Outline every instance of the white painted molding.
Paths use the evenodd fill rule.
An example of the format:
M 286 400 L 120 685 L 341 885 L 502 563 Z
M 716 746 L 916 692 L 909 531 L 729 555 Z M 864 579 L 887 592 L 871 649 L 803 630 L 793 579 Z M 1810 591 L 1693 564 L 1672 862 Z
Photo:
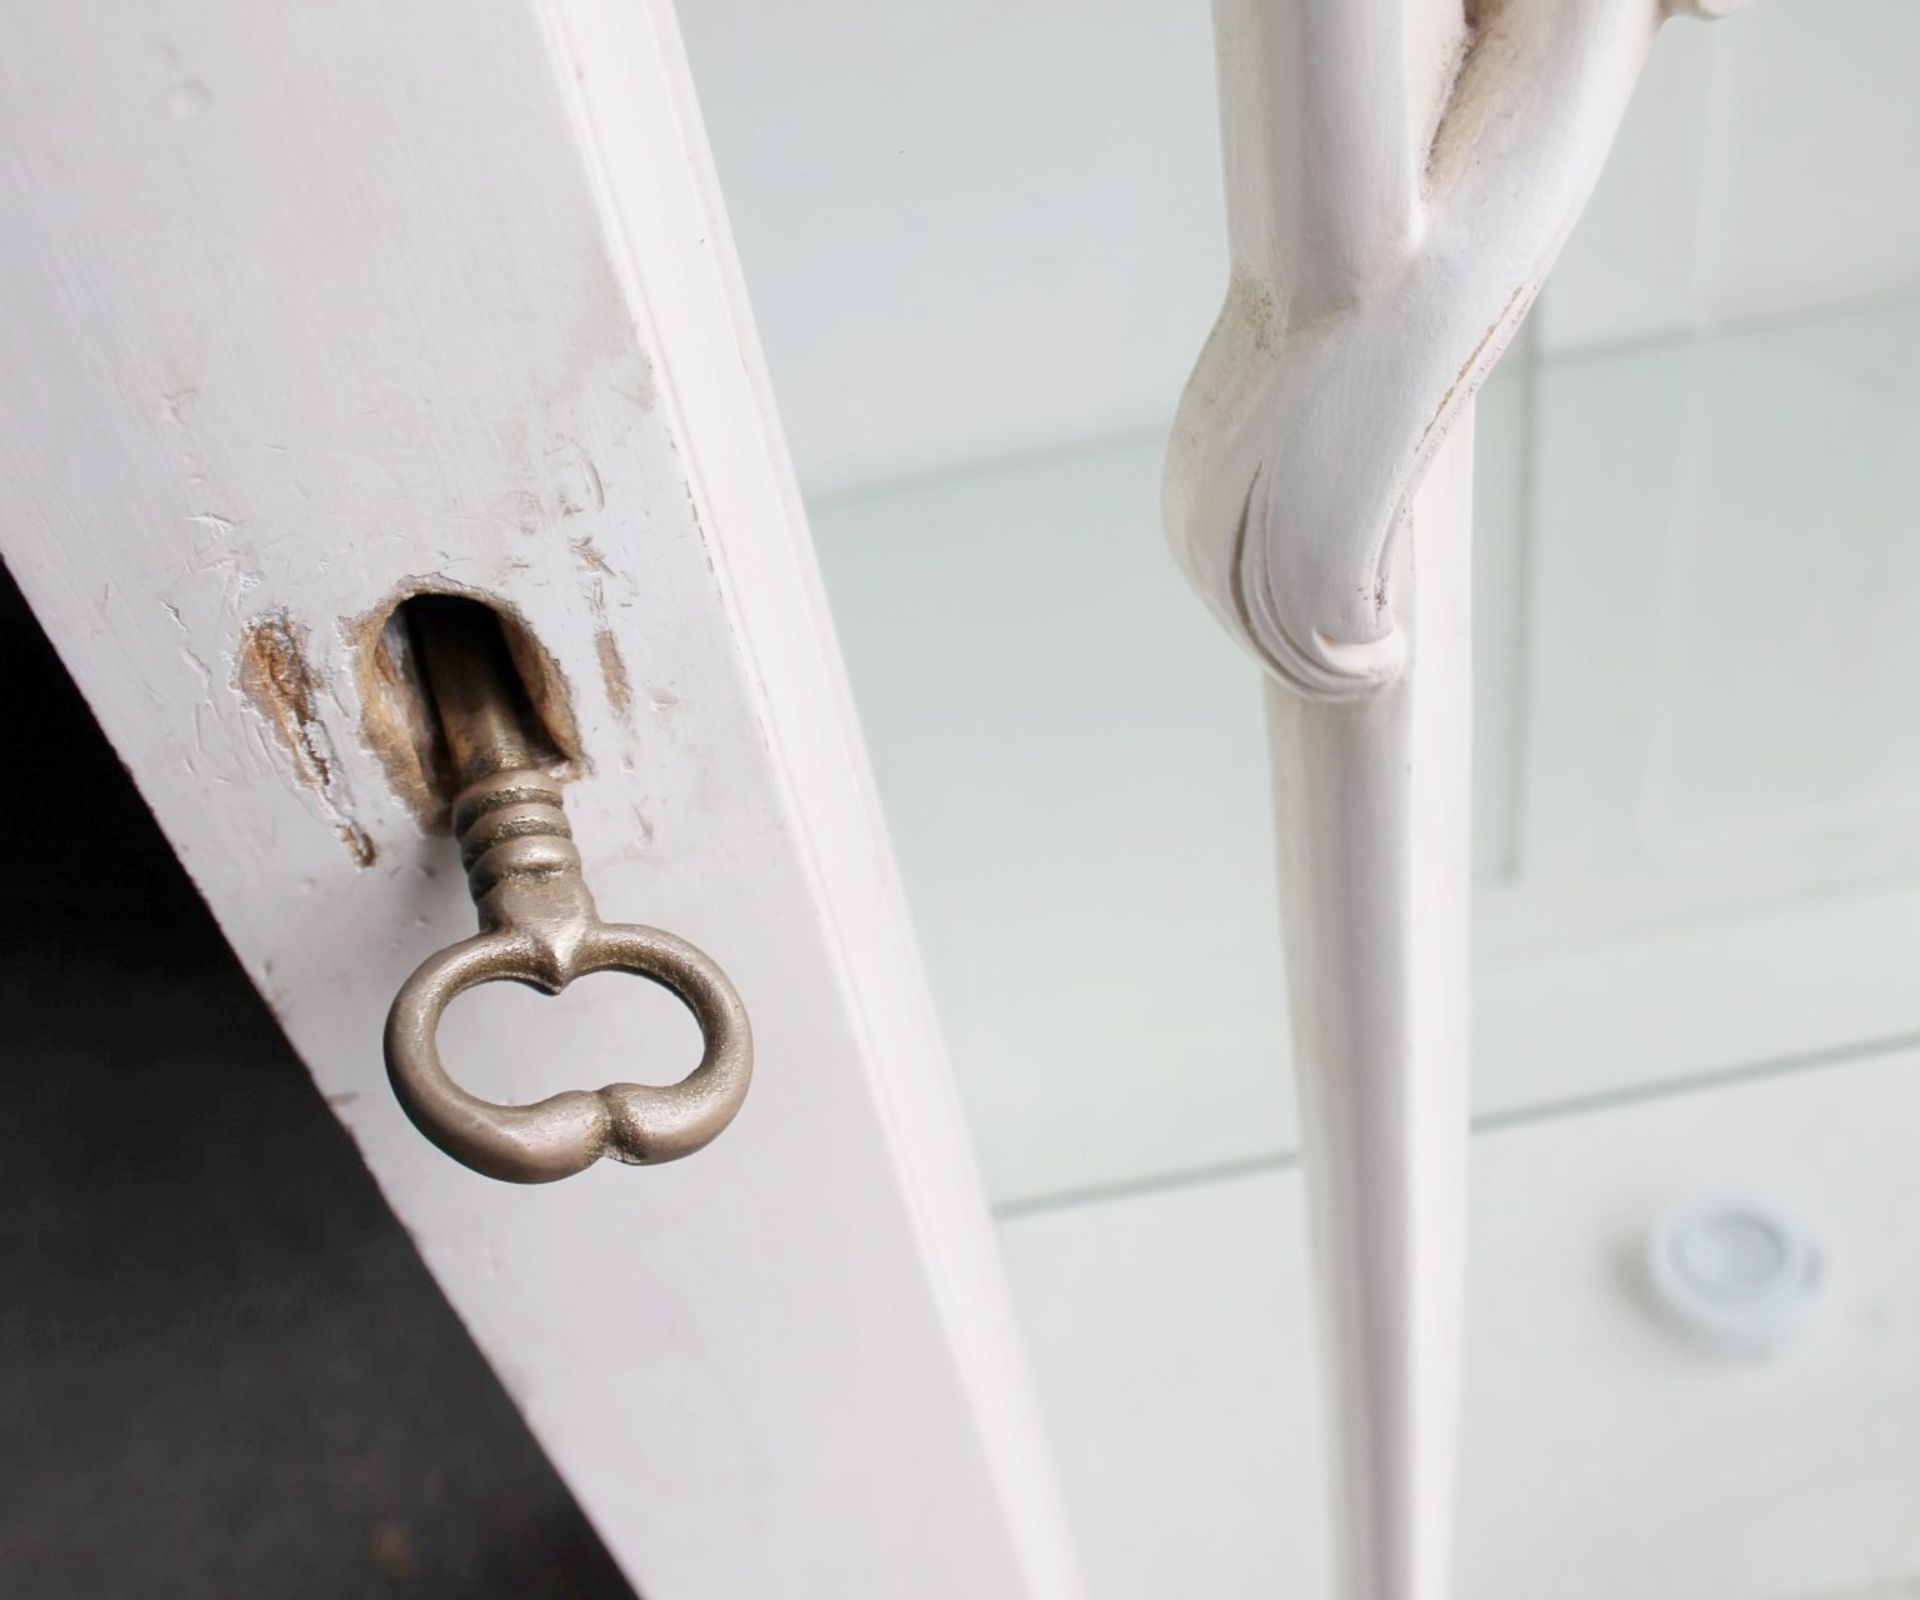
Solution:
M 1668 9 L 1660 0 L 1485 0 L 1468 18 L 1455 0 L 1216 0 L 1232 277 L 1225 304 L 1177 412 L 1164 506 L 1173 547 L 1193 582 L 1230 631 L 1299 692 L 1331 700 L 1371 692 L 1403 668 L 1407 646 L 1390 591 L 1394 552 L 1423 475 L 1528 310 L 1598 175 L 1649 46 Z M 1738 8 L 1738 0 L 1705 0 L 1687 9 L 1713 16 Z

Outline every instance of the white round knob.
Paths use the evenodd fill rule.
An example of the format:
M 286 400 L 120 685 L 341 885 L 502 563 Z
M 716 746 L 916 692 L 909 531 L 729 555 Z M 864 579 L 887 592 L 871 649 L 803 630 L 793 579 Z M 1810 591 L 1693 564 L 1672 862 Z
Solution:
M 1744 1196 L 1716 1196 L 1689 1201 L 1665 1213 L 1652 1228 L 1647 1247 L 1648 1270 L 1656 1300 L 1675 1322 L 1722 1353 L 1756 1359 L 1776 1354 L 1801 1332 L 1820 1294 L 1824 1263 L 1816 1239 L 1800 1221 L 1777 1206 Z

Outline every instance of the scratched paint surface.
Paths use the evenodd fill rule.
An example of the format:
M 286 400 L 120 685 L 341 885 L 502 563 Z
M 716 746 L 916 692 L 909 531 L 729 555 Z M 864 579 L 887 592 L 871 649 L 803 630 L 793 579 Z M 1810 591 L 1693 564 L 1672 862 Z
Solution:
M 21 17 L 0 67 L 0 208 L 17 223 L 0 274 L 0 539 L 12 568 L 232 941 L 468 1326 L 640 1589 L 649 1595 L 914 1593 L 930 1600 L 1068 1593 L 1058 1520 L 1024 1400 L 986 1218 L 951 1098 L 752 337 L 666 6 L 477 0 L 283 10 L 170 0 L 139 12 L 85 0 Z M 603 912 L 674 929 L 711 951 L 748 997 L 764 1071 L 739 1122 L 700 1159 L 645 1173 L 600 1170 L 530 1193 L 463 1175 L 407 1127 L 386 1087 L 377 1041 L 389 997 L 418 960 L 474 927 L 457 860 L 393 769 L 419 763 L 416 731 L 373 713 L 404 677 L 378 658 L 394 601 L 424 588 L 485 596 L 537 640 L 582 752 L 567 808 Z M 574 1007 L 584 1038 L 481 1031 L 453 1070 L 510 1083 L 537 1059 L 650 1058 L 671 1046 L 611 987 Z

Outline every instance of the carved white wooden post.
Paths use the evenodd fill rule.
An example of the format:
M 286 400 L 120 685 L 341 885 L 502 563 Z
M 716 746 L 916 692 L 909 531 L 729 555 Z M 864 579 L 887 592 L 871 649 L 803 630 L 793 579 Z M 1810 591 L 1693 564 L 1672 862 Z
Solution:
M 1215 0 L 1232 271 L 1226 304 L 1182 401 L 1171 449 L 1164 504 L 1173 546 L 1200 594 L 1267 668 L 1282 900 L 1330 1402 L 1340 1600 L 1437 1600 L 1448 1591 L 1462 1264 L 1467 1087 L 1470 511 L 1472 398 L 1526 312 L 1597 176 L 1649 44 L 1671 6 L 1639 0 Z M 1685 7 L 1709 16 L 1738 8 L 1734 0 Z

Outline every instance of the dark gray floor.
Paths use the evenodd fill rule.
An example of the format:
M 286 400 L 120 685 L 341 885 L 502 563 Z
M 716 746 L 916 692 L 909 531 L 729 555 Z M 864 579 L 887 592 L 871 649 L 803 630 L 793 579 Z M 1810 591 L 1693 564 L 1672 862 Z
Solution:
M 25 784 L 0 785 L 0 1134 L 0 1590 L 7 1600 L 200 1597 L 628 1597 L 629 1590 L 476 1353 L 230 954 L 11 587 L 0 580 L 0 729 Z

